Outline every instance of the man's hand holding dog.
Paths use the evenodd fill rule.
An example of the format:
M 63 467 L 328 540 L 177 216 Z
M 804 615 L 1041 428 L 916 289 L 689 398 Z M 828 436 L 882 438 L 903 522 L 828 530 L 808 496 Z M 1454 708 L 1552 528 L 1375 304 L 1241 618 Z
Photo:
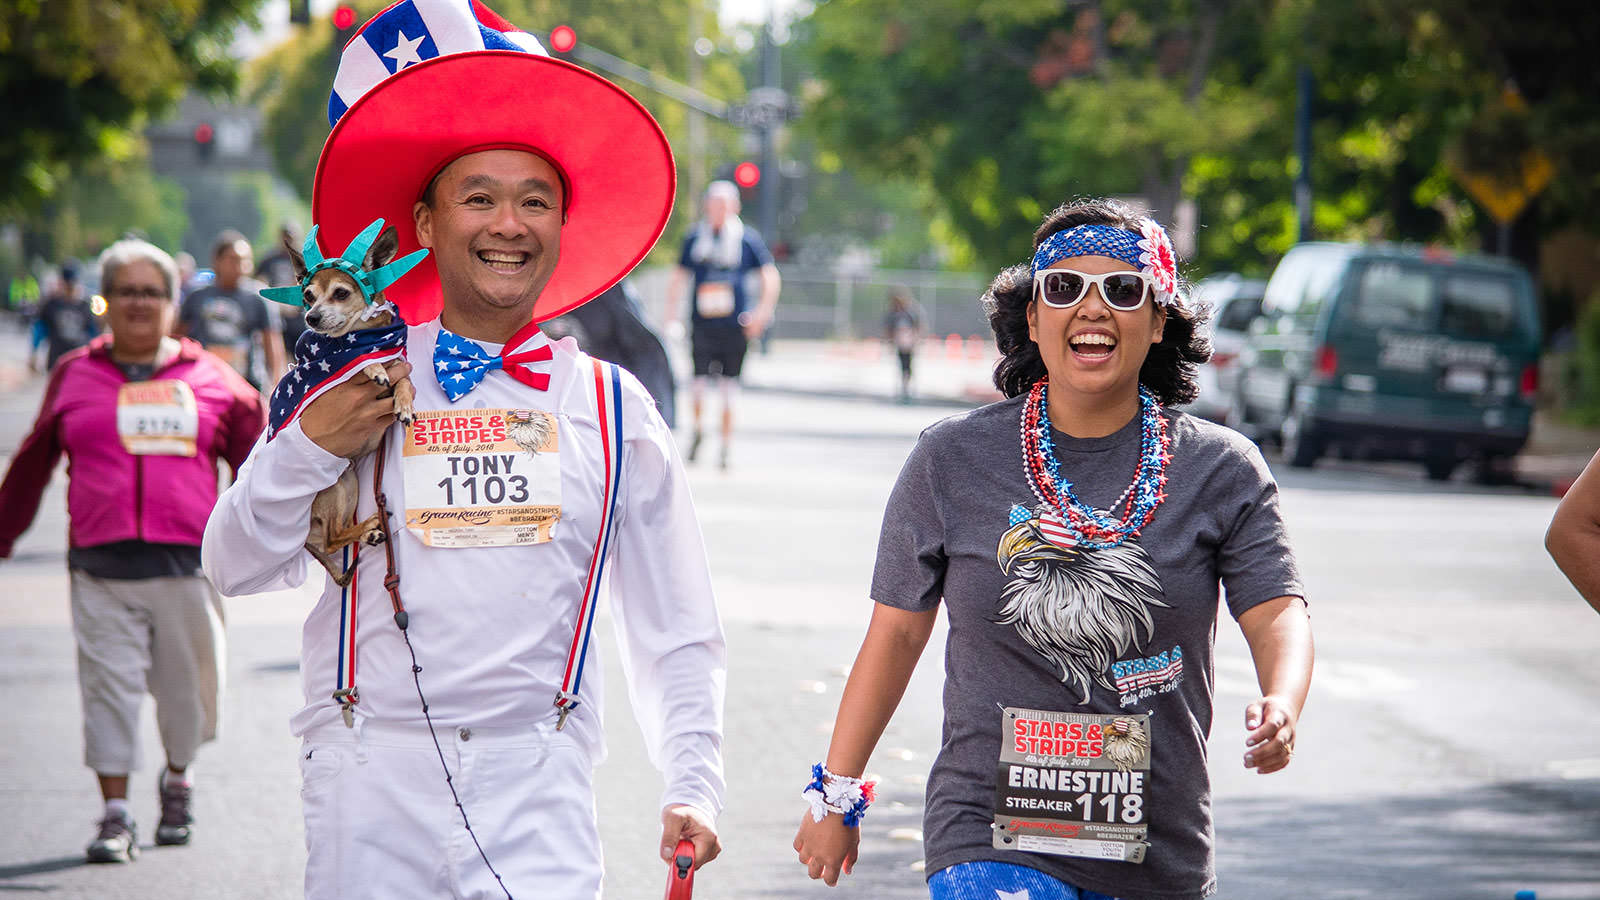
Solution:
M 391 387 L 376 383 L 363 374 L 359 374 L 349 380 L 328 390 L 306 407 L 300 415 L 301 428 L 312 441 L 329 453 L 349 459 L 355 459 L 375 449 L 384 432 L 396 421 L 395 408 Z M 411 365 L 403 360 L 393 360 L 384 366 L 391 384 L 409 376 Z

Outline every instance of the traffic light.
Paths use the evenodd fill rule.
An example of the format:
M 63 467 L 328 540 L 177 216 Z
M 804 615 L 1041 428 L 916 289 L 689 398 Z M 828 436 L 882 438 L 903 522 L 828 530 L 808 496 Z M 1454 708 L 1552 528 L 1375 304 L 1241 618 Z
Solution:
M 550 37 L 550 48 L 554 53 L 563 57 L 575 48 L 577 41 L 575 30 L 568 25 L 560 25 L 551 30 Z
M 215 131 L 212 125 L 207 122 L 198 123 L 193 132 L 193 139 L 198 159 L 202 162 L 209 162 L 215 153 Z
M 738 164 L 734 171 L 734 182 L 744 189 L 754 188 L 761 180 L 761 169 L 753 162 L 746 161 Z
M 341 4 L 334 9 L 331 19 L 336 31 L 335 40 L 336 50 L 342 50 L 355 35 L 358 23 L 355 8 L 347 4 Z
M 290 24 L 295 25 L 310 25 L 310 15 L 309 0 L 290 0 Z

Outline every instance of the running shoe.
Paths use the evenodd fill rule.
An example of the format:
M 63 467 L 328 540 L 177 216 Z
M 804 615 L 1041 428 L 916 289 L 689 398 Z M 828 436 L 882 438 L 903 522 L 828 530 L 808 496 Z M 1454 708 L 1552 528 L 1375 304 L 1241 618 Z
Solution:
M 97 836 L 86 849 L 87 860 L 92 863 L 128 863 L 138 856 L 137 828 L 130 816 L 109 814 L 99 822 Z
M 163 772 L 159 782 L 159 794 L 162 812 L 161 820 L 156 830 L 155 841 L 157 845 L 183 845 L 189 842 L 193 818 L 190 811 L 192 791 L 192 786 L 188 784 L 168 784 Z

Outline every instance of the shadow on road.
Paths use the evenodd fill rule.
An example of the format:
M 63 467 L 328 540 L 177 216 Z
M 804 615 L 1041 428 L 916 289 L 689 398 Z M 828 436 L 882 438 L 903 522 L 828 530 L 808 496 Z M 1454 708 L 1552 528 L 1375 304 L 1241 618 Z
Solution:
M 1540 900 L 1600 897 L 1600 781 L 1521 781 L 1496 783 L 1449 792 L 1360 798 L 1349 802 L 1307 802 L 1290 798 L 1217 799 L 1220 896 L 1248 900 L 1280 899 L 1292 883 L 1298 895 L 1323 899 L 1404 897 L 1410 900 L 1510 900 L 1519 889 L 1535 890 Z
M 0 866 L 0 882 L 32 875 L 43 874 L 71 869 L 87 865 L 85 857 L 80 854 L 72 856 L 6 866 Z M 21 891 L 53 891 L 56 887 L 38 885 L 0 884 L 0 892 Z

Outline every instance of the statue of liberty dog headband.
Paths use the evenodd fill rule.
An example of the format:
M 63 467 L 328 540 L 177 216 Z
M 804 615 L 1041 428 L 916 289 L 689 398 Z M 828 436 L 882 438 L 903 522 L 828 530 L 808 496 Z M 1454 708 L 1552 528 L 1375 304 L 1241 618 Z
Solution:
M 1144 218 L 1139 221 L 1139 231 L 1098 224 L 1081 225 L 1052 234 L 1037 248 L 1032 261 L 1032 272 L 1036 273 L 1060 260 L 1077 256 L 1096 255 L 1121 260 L 1139 269 L 1153 283 L 1155 303 L 1165 306 L 1181 303 L 1182 298 L 1177 289 L 1176 257 L 1166 231 L 1152 219 Z
M 319 226 L 313 226 L 306 237 L 302 251 L 306 272 L 298 284 L 264 289 L 259 292 L 266 299 L 293 306 L 304 306 L 303 291 L 317 272 L 327 269 L 337 269 L 352 278 L 361 289 L 366 303 L 370 306 L 378 294 L 402 277 L 427 256 L 429 251 L 424 248 L 369 272 L 364 264 L 369 249 L 383 229 L 386 220 L 378 218 L 361 231 L 350 243 L 339 257 L 325 258 L 316 243 Z

